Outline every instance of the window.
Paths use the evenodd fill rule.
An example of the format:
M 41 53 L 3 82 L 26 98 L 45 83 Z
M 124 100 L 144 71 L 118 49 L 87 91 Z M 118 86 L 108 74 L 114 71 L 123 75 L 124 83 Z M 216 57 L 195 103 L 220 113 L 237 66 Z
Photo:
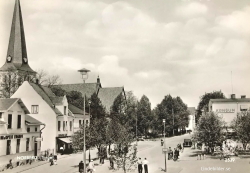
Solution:
M 88 125 L 88 120 L 86 120 L 86 125 Z
M 2 119 L 2 112 L 0 112 L 0 119 Z
M 8 114 L 8 129 L 11 129 L 12 127 L 12 114 Z
M 64 115 L 66 115 L 67 106 L 64 106 Z
M 243 111 L 247 111 L 248 110 L 248 106 L 246 105 L 240 105 L 240 110 Z
M 58 131 L 60 131 L 61 125 L 61 121 L 58 121 Z
M 38 114 L 39 108 L 39 106 L 37 105 L 32 105 L 31 108 L 31 113 L 34 114 Z
M 70 121 L 70 131 L 72 131 L 72 121 Z
M 37 132 L 37 127 L 35 127 L 35 132 Z
M 16 148 L 16 153 L 19 153 L 20 149 L 20 139 L 17 139 Z
M 30 127 L 28 127 L 27 130 L 27 132 L 30 132 Z
M 63 131 L 65 131 L 65 121 L 63 121 Z
M 21 127 L 21 115 L 18 115 L 17 128 L 20 129 Z
M 26 151 L 29 151 L 29 145 L 30 139 L 28 138 L 26 138 Z
M 81 120 L 79 120 L 79 128 L 81 125 Z

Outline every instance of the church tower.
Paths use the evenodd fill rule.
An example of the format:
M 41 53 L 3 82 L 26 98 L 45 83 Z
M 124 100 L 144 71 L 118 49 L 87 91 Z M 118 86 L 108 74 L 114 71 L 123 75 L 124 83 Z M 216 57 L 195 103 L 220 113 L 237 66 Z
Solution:
M 22 16 L 20 4 L 19 0 L 16 0 L 15 3 L 11 29 L 9 40 L 9 43 L 6 58 L 5 64 L 0 68 L 0 83 L 4 85 L 4 83 L 10 83 L 10 79 L 13 83 L 14 80 L 19 86 L 24 80 L 28 80 L 29 81 L 34 80 L 36 76 L 36 72 L 29 67 L 25 38 L 24 29 Z

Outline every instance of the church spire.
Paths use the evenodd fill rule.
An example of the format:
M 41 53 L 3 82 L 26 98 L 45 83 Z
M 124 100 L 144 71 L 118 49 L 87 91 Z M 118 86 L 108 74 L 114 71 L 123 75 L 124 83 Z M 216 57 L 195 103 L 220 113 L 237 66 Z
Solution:
M 0 72 L 8 69 L 9 68 L 14 68 L 14 69 L 28 72 L 35 73 L 29 66 L 28 64 L 28 60 L 26 46 L 24 30 L 23 22 L 20 4 L 19 0 L 15 0 L 15 6 L 13 16 L 11 30 L 10 35 L 9 42 L 6 59 L 6 63 L 0 68 Z

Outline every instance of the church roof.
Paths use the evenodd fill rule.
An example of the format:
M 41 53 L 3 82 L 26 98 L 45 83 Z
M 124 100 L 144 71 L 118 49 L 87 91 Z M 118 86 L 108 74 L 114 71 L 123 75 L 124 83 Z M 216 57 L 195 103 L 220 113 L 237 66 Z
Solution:
M 5 63 L 0 69 L 0 71 L 6 71 L 10 69 L 10 68 L 16 70 L 25 71 L 33 73 L 37 73 L 33 70 L 32 70 L 28 64 L 28 60 L 26 46 L 24 30 L 23 22 L 20 4 L 19 0 L 16 0 L 15 5 L 13 16 L 11 29 L 7 54 Z
M 111 107 L 113 104 L 118 95 L 124 92 L 124 88 L 122 87 L 109 87 L 107 88 L 100 88 L 98 94 L 98 96 L 100 99 L 107 112 L 109 112 Z
M 57 86 L 68 92 L 73 91 L 77 91 L 82 93 L 82 96 L 86 95 L 86 97 L 90 98 L 93 93 L 97 93 L 98 87 L 98 83 L 82 83 L 78 84 L 68 84 L 54 85 Z

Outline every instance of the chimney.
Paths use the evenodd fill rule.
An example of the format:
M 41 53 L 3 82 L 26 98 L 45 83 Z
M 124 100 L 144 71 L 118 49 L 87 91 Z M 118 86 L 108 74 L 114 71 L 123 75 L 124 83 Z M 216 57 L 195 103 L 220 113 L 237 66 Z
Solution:
M 241 99 L 247 98 L 246 97 L 246 95 L 241 95 Z
M 235 99 L 235 94 L 231 94 L 231 99 Z

